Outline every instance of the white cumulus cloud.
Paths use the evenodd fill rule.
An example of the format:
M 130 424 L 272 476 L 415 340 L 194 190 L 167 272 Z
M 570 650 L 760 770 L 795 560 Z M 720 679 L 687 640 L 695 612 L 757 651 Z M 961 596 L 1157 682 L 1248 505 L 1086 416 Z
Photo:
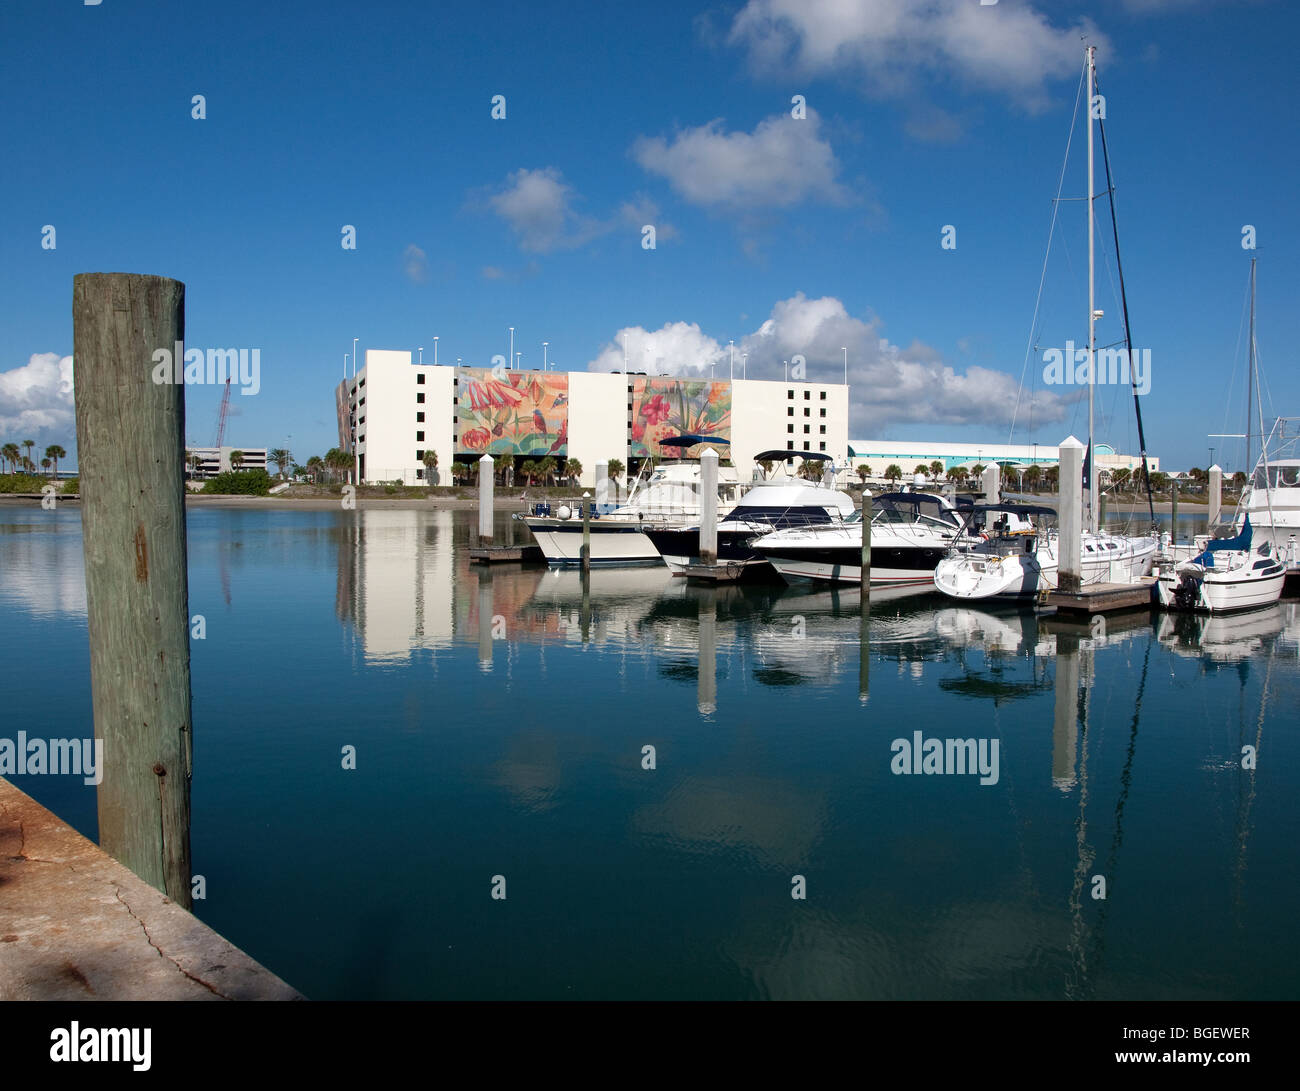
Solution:
M 26 364 L 0 373 L 0 442 L 21 442 L 28 438 L 37 442 L 32 455 L 39 465 L 44 446 L 58 444 L 71 451 L 75 443 L 75 410 L 73 390 L 73 358 L 55 353 L 37 353 L 30 356 Z
M 840 299 L 829 296 L 811 299 L 800 293 L 776 303 L 759 327 L 736 341 L 734 374 L 752 379 L 781 380 L 798 355 L 804 357 L 806 381 L 838 383 L 844 379 L 844 352 L 847 348 L 852 403 L 850 409 L 851 429 L 878 432 L 893 425 L 917 422 L 939 425 L 1009 425 L 1018 403 L 1022 420 L 1031 412 L 1038 423 L 1065 420 L 1066 405 L 1054 392 L 1021 392 L 1014 376 L 998 370 L 973 365 L 960 370 L 944 362 L 938 350 L 918 342 L 902 348 L 881 335 L 879 319 L 866 320 L 850 315 Z M 704 332 L 698 324 L 678 321 L 650 331 L 638 326 L 621 328 L 588 365 L 588 371 L 622 371 L 626 342 L 628 370 L 670 375 L 708 376 L 712 366 L 717 379 L 730 375 L 730 346 Z
M 642 136 L 635 141 L 631 154 L 643 169 L 663 177 L 678 194 L 693 204 L 714 208 L 744 210 L 768 207 L 787 207 L 814 199 L 845 204 L 851 197 L 838 181 L 839 164 L 815 111 L 810 108 L 801 120 L 784 113 L 761 121 L 752 132 L 725 130 L 721 119 L 677 132 L 671 139 Z
M 832 74 L 860 82 L 873 94 L 902 95 L 922 80 L 952 75 L 967 86 L 1001 94 L 1028 110 L 1041 109 L 1046 103 L 1046 85 L 1053 80 L 1075 80 L 1082 65 L 1082 35 L 1106 53 L 1107 41 L 1087 18 L 1057 26 L 1032 4 L 1010 0 L 988 6 L 965 0 L 749 0 L 733 20 L 727 41 L 745 50 L 757 71 L 809 77 Z

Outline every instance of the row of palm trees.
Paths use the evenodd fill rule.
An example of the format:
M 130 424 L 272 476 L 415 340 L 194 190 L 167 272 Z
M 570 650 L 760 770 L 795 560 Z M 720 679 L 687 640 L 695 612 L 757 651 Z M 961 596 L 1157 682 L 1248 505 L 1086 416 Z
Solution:
M 0 447 L 0 457 L 9 464 L 9 472 L 14 473 L 23 472 L 36 474 L 38 469 L 31 453 L 36 444 L 33 440 L 28 439 L 17 443 L 9 442 Z M 46 447 L 40 467 L 57 478 L 58 470 L 58 459 L 67 457 L 67 452 L 62 446 L 56 444 Z

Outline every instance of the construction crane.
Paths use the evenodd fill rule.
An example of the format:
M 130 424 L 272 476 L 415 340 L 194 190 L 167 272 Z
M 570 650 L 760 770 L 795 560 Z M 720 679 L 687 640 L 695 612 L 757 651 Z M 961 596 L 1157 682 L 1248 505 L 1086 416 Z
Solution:
M 213 446 L 219 450 L 222 445 L 228 412 L 231 391 L 230 378 L 227 377 L 225 387 L 217 419 L 216 438 Z

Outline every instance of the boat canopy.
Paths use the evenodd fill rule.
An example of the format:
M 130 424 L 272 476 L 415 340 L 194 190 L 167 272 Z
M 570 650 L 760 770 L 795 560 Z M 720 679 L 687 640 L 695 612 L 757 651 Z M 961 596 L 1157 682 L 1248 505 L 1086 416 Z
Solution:
M 684 434 L 679 436 L 667 437 L 658 441 L 660 447 L 677 447 L 686 448 L 705 443 L 724 445 L 730 445 L 730 441 L 719 437 L 690 434 Z
M 1250 551 L 1253 535 L 1248 513 L 1244 520 L 1242 531 L 1234 537 L 1223 539 L 1211 539 L 1208 543 L 1205 551 L 1193 559 L 1193 563 L 1208 567 L 1214 567 L 1213 553 L 1231 551 Z
M 1056 516 L 1058 511 L 1050 507 L 1041 505 L 1010 503 L 990 503 L 986 504 L 974 504 L 969 510 L 976 514 L 987 512 L 1003 512 L 1018 515 L 1031 516 L 1035 515 Z
M 832 456 L 825 453 L 805 451 L 783 450 L 766 450 L 754 456 L 753 462 L 772 461 L 788 461 L 796 457 L 809 461 L 832 461 Z

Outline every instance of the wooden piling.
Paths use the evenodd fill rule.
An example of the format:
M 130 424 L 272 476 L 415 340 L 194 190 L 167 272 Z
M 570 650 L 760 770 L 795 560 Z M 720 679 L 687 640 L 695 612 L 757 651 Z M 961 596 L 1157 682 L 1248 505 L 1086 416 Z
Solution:
M 1058 511 L 1058 588 L 1063 592 L 1076 593 L 1081 589 L 1083 516 L 1082 499 L 1082 464 L 1084 449 L 1083 444 L 1071 435 L 1059 446 L 1059 481 L 1060 499 Z
M 478 536 L 480 547 L 488 547 L 493 544 L 494 536 L 494 460 L 490 455 L 485 454 L 479 459 Z
M 700 457 L 700 476 L 699 497 L 700 511 L 699 550 L 700 564 L 708 566 L 716 565 L 718 544 L 717 530 L 718 516 L 718 483 L 719 455 L 712 447 L 706 447 Z
M 582 499 L 583 512 L 582 516 L 583 524 L 581 554 L 581 564 L 583 571 L 589 572 L 591 567 L 591 541 L 590 522 L 591 506 L 589 493 L 584 492 Z
M 192 735 L 184 475 L 185 441 L 183 370 L 184 284 L 164 277 L 114 273 L 75 275 L 73 297 L 76 429 L 80 477 L 94 736 L 103 740 L 102 780 L 97 789 L 99 842 L 103 849 L 182 907 L 191 908 L 190 804 Z

